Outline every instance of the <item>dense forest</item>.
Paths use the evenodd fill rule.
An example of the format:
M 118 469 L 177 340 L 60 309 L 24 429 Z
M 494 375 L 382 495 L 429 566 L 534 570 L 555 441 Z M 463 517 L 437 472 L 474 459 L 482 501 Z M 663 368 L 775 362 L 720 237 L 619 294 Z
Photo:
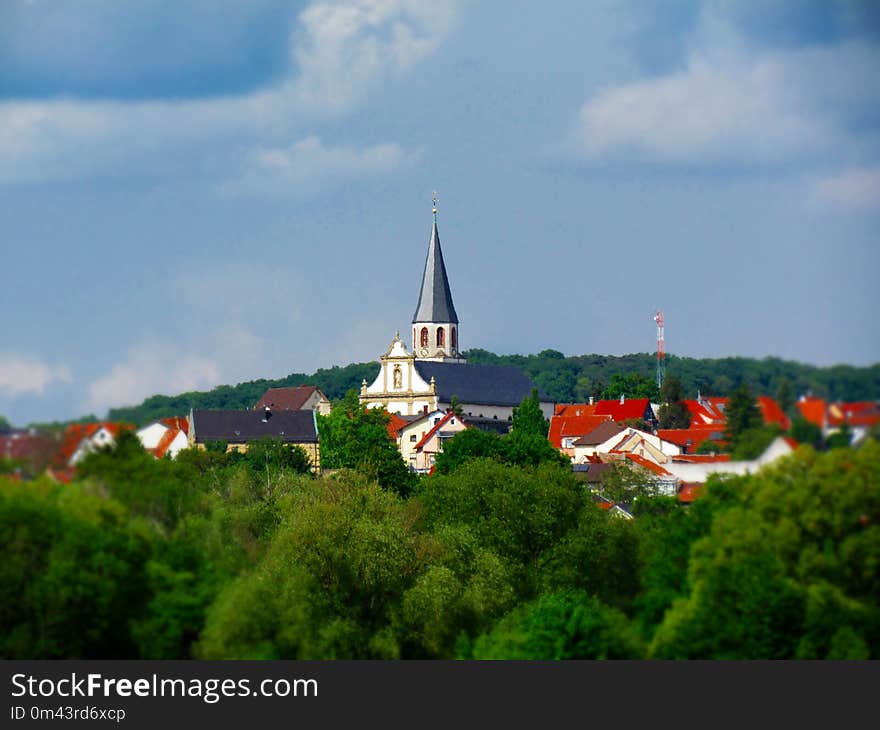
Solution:
M 860 448 L 835 448 L 821 454 L 807 445 L 750 477 L 710 477 L 705 494 L 688 507 L 624 482 L 635 519 L 622 519 L 597 504 L 591 492 L 547 444 L 541 424 L 520 407 L 510 433 L 485 443 L 468 430 L 451 439 L 447 457 L 434 475 L 418 477 L 403 468 L 379 411 L 367 412 L 349 397 L 323 423 L 322 451 L 333 473 L 311 474 L 302 454 L 273 441 L 256 443 L 246 454 L 226 454 L 224 443 L 158 461 L 145 452 L 132 434 L 122 433 L 117 446 L 86 457 L 71 485 L 58 485 L 43 477 L 28 483 L 0 477 L 0 655 L 4 658 L 410 658 L 544 659 L 589 658 L 880 658 L 880 444 L 869 438 Z
M 741 385 L 746 383 L 755 394 L 776 395 L 784 385 L 797 396 L 809 392 L 833 400 L 868 400 L 880 398 L 880 364 L 864 367 L 844 365 L 821 367 L 773 358 L 756 359 L 735 357 L 719 359 L 699 359 L 668 355 L 666 371 L 679 377 L 687 397 L 695 397 L 698 391 L 704 395 L 727 396 Z M 584 402 L 590 397 L 615 397 L 627 389 L 627 376 L 638 376 L 637 386 L 654 379 L 656 361 L 653 355 L 644 353 L 620 356 L 588 355 L 566 357 L 558 351 L 547 350 L 535 355 L 497 355 L 482 349 L 472 349 L 464 353 L 470 363 L 508 365 L 517 367 L 527 374 L 556 402 Z M 359 388 L 363 378 L 372 383 L 379 369 L 378 363 L 356 363 L 345 366 L 318 370 L 313 374 L 295 373 L 280 379 L 262 379 L 231 386 L 221 386 L 207 392 L 192 392 L 173 396 L 155 395 L 136 406 L 111 409 L 108 419 L 142 425 L 163 417 L 187 414 L 190 408 L 251 408 L 268 388 L 307 384 L 318 385 L 331 400 L 340 399 L 350 388 Z M 657 394 L 639 391 L 624 393 L 632 397 Z

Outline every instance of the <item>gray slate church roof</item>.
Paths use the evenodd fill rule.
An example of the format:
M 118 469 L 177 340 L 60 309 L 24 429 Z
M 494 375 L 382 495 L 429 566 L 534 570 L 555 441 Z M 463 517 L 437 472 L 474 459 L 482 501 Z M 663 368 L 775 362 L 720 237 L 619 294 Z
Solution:
M 530 378 L 516 368 L 503 366 L 449 363 L 415 360 L 415 369 L 427 383 L 434 377 L 439 400 L 448 403 L 454 394 L 461 403 L 507 406 L 518 406 L 524 398 L 529 397 L 533 388 L 537 387 Z M 538 393 L 540 401 L 549 402 L 553 400 L 539 389 Z
M 458 323 L 442 254 L 436 220 L 435 219 L 429 245 L 417 308 L 413 317 L 413 323 L 419 322 Z
M 239 411 L 235 410 L 193 410 L 193 435 L 197 443 L 218 440 L 224 440 L 231 443 L 241 443 L 264 437 L 280 438 L 287 443 L 315 443 L 319 440 L 314 412 L 310 410 L 289 411 L 274 411 L 269 414 L 267 419 L 264 410 Z

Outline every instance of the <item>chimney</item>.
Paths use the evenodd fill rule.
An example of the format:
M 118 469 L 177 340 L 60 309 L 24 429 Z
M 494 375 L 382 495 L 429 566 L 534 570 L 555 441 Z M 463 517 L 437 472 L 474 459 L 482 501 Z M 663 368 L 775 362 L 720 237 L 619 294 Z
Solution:
M 594 396 L 591 395 L 589 398 L 589 405 L 594 405 Z
M 625 401 L 625 394 L 621 394 L 619 403 L 621 404 L 619 405 L 624 405 Z
M 271 411 L 269 404 L 264 407 L 264 414 L 262 420 L 263 423 L 267 423 L 272 414 Z

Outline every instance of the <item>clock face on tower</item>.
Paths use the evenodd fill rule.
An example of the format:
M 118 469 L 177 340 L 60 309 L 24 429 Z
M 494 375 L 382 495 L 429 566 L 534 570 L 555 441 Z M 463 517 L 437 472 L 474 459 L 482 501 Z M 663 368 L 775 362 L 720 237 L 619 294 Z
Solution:
M 428 355 L 429 353 L 429 351 L 427 347 L 422 347 L 420 351 L 420 354 L 424 357 Z

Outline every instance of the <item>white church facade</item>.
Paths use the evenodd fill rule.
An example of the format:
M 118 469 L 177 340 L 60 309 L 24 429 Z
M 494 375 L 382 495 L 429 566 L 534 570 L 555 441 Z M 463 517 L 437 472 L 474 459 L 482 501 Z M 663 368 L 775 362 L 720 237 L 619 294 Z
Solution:
M 413 416 L 449 408 L 454 396 L 466 417 L 509 421 L 515 408 L 537 387 L 530 379 L 516 368 L 490 365 L 468 365 L 459 350 L 459 321 L 454 306 L 440 243 L 437 225 L 437 211 L 434 207 L 434 218 L 418 303 L 412 321 L 412 352 L 408 351 L 398 332 L 384 354 L 380 356 L 381 370 L 372 384 L 362 383 L 359 401 L 370 407 L 380 407 L 403 416 Z M 547 418 L 553 415 L 554 403 L 538 390 L 542 410 Z

